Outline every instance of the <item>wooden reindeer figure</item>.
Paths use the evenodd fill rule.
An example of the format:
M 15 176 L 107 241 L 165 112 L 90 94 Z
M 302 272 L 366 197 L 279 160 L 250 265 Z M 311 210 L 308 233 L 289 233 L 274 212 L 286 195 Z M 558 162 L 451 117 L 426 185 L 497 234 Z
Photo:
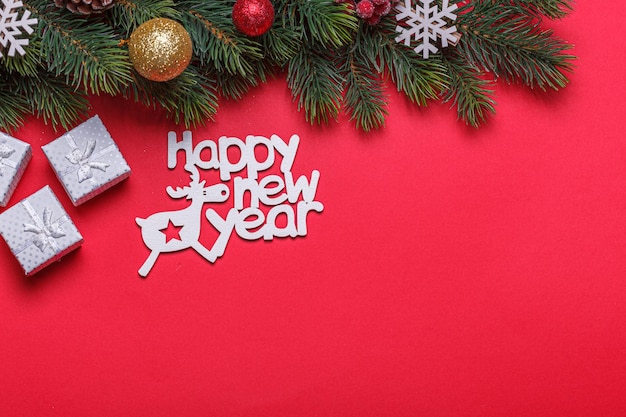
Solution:
M 173 198 L 185 198 L 192 201 L 189 206 L 181 210 L 155 213 L 145 219 L 136 218 L 136 222 L 141 228 L 143 240 L 147 247 L 152 251 L 137 273 L 145 278 L 154 265 L 160 253 L 180 251 L 188 248 L 192 248 L 207 260 L 213 263 L 219 255 L 213 253 L 199 242 L 201 227 L 202 210 L 204 203 L 222 203 L 229 197 L 229 188 L 223 184 L 217 184 L 205 187 L 206 181 L 199 181 L 199 175 L 198 168 L 194 165 L 186 165 L 185 170 L 191 173 L 189 186 L 173 188 L 169 185 L 165 191 Z M 180 239 L 174 238 L 168 240 L 164 230 L 172 225 L 178 227 Z

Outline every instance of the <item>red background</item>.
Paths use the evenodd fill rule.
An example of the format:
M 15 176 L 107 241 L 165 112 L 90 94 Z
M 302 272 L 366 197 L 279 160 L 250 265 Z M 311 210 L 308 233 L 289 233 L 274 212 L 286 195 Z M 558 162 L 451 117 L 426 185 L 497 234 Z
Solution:
M 309 215 L 307 238 L 247 242 L 233 236 L 222 259 L 211 265 L 192 250 L 160 257 L 148 279 L 140 279 L 137 270 L 148 254 L 133 218 L 177 206 L 165 193 L 165 186 L 186 183 L 186 173 L 166 169 L 166 139 L 168 130 L 183 131 L 152 111 L 113 98 L 94 98 L 92 114 L 100 115 L 134 171 L 130 179 L 82 206 L 73 208 L 39 148 L 61 134 L 33 119 L 14 135 L 33 144 L 34 157 L 10 205 L 50 183 L 85 238 L 85 246 L 31 278 L 25 278 L 4 242 L 0 242 L 0 413 L 4 416 L 464 416 L 626 416 L 626 144 L 624 140 L 624 35 L 621 26 L 626 7 L 621 1 L 606 7 L 580 0 L 571 16 L 554 24 L 557 35 L 575 44 L 576 69 L 566 90 L 545 95 L 500 83 L 497 88 L 498 114 L 481 130 L 466 128 L 446 106 L 436 103 L 420 110 L 392 91 L 387 127 L 371 134 L 357 133 L 346 119 L 327 127 L 308 126 L 291 101 L 283 78 L 256 89 L 239 102 L 222 101 L 216 121 L 194 131 L 194 141 L 247 134 L 302 136 L 293 174 L 322 173 L 316 199 L 325 203 L 324 213 Z

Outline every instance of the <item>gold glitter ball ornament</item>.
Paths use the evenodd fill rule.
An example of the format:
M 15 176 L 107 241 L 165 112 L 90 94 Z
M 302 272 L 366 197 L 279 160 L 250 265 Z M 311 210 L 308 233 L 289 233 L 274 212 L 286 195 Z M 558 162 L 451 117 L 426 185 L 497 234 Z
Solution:
M 192 42 L 188 33 L 182 25 L 170 19 L 164 18 L 154 18 L 142 24 L 132 33 L 128 43 L 129 53 L 131 62 L 138 73 L 149 80 L 162 82 L 170 80 L 181 74 L 190 63 L 192 55 Z

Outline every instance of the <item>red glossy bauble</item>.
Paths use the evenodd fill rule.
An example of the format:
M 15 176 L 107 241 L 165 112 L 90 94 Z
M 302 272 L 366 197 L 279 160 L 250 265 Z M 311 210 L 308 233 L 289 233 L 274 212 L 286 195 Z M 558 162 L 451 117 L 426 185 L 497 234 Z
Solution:
M 235 27 L 240 31 L 248 36 L 255 37 L 259 36 L 267 32 L 271 27 L 274 20 L 274 9 L 270 0 L 237 0 L 233 6 L 232 17 Z

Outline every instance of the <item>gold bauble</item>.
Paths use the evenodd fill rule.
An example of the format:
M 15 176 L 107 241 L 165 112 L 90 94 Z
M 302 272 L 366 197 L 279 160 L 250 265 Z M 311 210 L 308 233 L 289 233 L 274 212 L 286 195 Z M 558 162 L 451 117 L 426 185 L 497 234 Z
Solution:
M 154 18 L 140 25 L 132 34 L 128 43 L 130 60 L 137 72 L 144 77 L 150 80 L 159 82 L 171 80 L 181 74 L 190 63 L 192 55 L 192 42 L 188 33 L 182 25 L 170 19 L 164 18 Z

